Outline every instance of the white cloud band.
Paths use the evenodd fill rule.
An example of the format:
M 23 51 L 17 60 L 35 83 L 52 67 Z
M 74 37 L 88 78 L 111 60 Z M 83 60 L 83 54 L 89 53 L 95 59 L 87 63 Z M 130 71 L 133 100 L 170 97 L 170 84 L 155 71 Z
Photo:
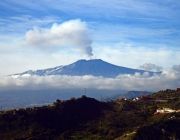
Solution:
M 169 71 L 165 71 L 160 75 L 155 75 L 151 77 L 148 77 L 148 73 L 143 73 L 145 74 L 141 75 L 137 73 L 134 75 L 120 75 L 116 78 L 106 78 L 102 77 L 86 76 L 65 76 L 67 75 L 61 76 L 33 76 L 27 75 L 19 76 L 5 77 L 0 80 L 0 85 L 1 89 L 39 89 L 58 88 L 62 89 L 67 88 L 81 88 L 83 87 L 101 89 L 109 89 L 130 90 L 144 90 L 155 91 L 170 88 L 172 89 L 178 87 L 180 84 L 180 73 L 178 72 Z
M 138 68 L 141 68 L 145 70 L 152 71 L 150 70 L 160 71 L 164 68 L 163 67 L 155 65 L 155 64 L 150 63 L 146 63 L 142 65 Z
M 179 71 L 180 73 L 180 64 L 178 65 L 173 65 L 172 69 L 175 71 Z

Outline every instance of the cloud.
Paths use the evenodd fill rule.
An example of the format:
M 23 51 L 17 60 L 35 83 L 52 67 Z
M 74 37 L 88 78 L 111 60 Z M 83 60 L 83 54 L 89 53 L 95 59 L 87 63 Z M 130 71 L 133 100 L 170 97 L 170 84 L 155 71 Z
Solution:
M 158 67 L 163 66 L 163 69 L 171 69 L 174 62 L 174 60 L 179 60 L 180 58 L 179 51 L 174 50 L 171 48 L 164 47 L 153 49 L 149 47 L 151 46 L 140 46 L 132 43 L 120 42 L 119 43 L 113 44 L 114 43 L 104 45 L 100 44 L 93 43 L 94 49 L 94 54 L 99 58 L 103 59 L 103 60 L 116 65 L 121 66 L 132 68 L 136 68 L 145 63 L 150 62 L 153 64 L 157 64 Z
M 139 67 L 139 68 L 150 71 L 152 70 L 159 71 L 160 71 L 164 68 L 162 66 L 158 66 L 154 64 L 150 63 L 146 63 L 142 65 Z
M 175 71 L 179 71 L 180 73 L 180 64 L 178 65 L 173 65 L 172 69 Z
M 25 36 L 25 39 L 28 44 L 39 47 L 40 48 L 45 49 L 45 47 L 62 47 L 71 46 L 76 47 L 84 54 L 89 55 L 87 56 L 92 56 L 92 49 L 91 44 L 92 46 L 92 40 L 90 37 L 90 33 L 86 25 L 86 23 L 78 19 L 74 20 L 72 20 L 64 22 L 60 24 L 54 23 L 50 29 L 48 28 L 43 28 L 35 27 L 31 30 L 28 31 Z
M 119 75 L 118 77 L 114 78 L 95 77 L 93 76 L 70 76 L 64 75 L 60 76 L 31 76 L 27 74 L 22 76 L 11 76 L 5 77 L 0 79 L 0 86 L 1 90 L 10 89 L 46 89 L 51 88 L 49 89 L 55 88 L 64 89 L 69 88 L 67 89 L 76 88 L 81 88 L 83 87 L 101 89 L 109 89 L 130 90 L 143 90 L 156 91 L 166 89 L 168 88 L 173 89 L 179 86 L 180 84 L 180 72 L 168 71 L 163 71 L 162 74 L 149 77 L 147 72 L 141 75 L 142 74 L 137 73 L 133 75 Z

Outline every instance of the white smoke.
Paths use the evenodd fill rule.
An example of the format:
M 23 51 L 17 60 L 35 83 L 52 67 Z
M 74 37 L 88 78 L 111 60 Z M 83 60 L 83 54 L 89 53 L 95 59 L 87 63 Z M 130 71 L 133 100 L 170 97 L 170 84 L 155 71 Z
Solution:
M 92 52 L 93 51 L 91 46 L 92 44 L 92 40 L 90 37 L 90 33 L 85 22 L 80 21 L 82 20 L 77 19 L 75 20 L 71 20 L 60 24 L 54 23 L 51 28 L 43 28 L 35 27 L 31 30 L 28 31 L 25 36 L 25 39 L 27 43 L 34 46 L 41 47 L 44 49 L 46 48 L 44 47 L 52 47 L 56 46 L 57 47 L 68 46 L 77 47 L 81 52 L 86 54 L 89 57 L 93 55 Z

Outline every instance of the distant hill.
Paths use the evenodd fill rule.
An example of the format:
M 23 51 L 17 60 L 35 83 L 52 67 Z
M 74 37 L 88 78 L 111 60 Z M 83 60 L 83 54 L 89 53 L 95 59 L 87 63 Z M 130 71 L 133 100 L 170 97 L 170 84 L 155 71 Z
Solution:
M 51 68 L 39 70 L 32 71 L 34 70 L 29 70 L 25 72 L 16 74 L 13 75 L 22 75 L 26 74 L 42 76 L 51 75 L 60 75 L 79 76 L 90 75 L 95 76 L 101 76 L 105 77 L 114 78 L 121 74 L 134 74 L 138 72 L 138 73 L 142 74 L 145 72 L 149 72 L 149 74 L 150 76 L 154 74 L 159 74 L 162 72 L 155 72 L 147 71 L 136 69 L 128 68 L 111 64 L 100 59 L 95 59 L 91 60 L 78 60 L 78 61 L 68 65 L 53 67 L 55 68 Z
M 107 101 L 116 100 L 120 98 L 121 97 L 128 99 L 139 97 L 143 94 L 149 95 L 153 93 L 154 92 L 142 91 L 131 91 L 127 92 L 123 94 L 117 94 L 109 96 L 103 97 L 103 101 Z

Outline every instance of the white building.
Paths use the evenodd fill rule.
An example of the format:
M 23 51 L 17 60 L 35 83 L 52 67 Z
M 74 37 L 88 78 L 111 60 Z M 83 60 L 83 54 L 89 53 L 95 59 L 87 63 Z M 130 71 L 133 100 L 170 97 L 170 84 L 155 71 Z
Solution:
M 170 113 L 175 112 L 177 111 L 170 108 L 159 108 L 155 111 L 158 113 Z

